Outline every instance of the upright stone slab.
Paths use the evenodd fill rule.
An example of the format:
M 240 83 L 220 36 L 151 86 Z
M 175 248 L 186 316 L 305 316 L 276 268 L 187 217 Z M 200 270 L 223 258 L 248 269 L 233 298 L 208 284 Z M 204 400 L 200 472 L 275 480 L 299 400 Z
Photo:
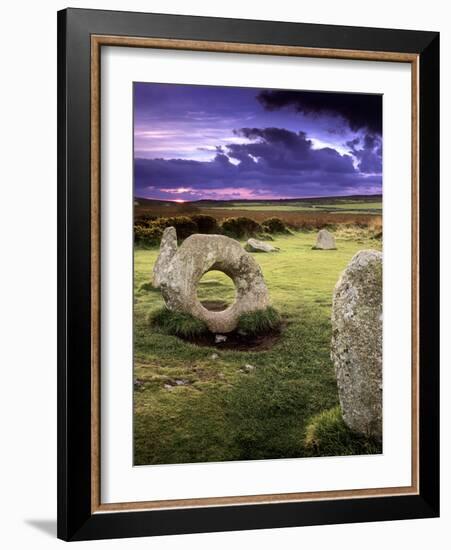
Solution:
M 160 244 L 160 249 L 158 257 L 153 269 L 153 279 L 152 283 L 155 288 L 159 288 L 166 275 L 169 264 L 177 251 L 177 237 L 175 227 L 169 227 L 164 230 Z
M 335 238 L 330 232 L 325 229 L 321 229 L 318 233 L 316 243 L 314 247 L 311 247 L 315 250 L 335 250 L 336 248 Z
M 335 288 L 333 300 L 331 357 L 335 367 L 341 408 L 344 421 L 352 430 L 382 440 L 382 253 L 374 250 L 365 250 L 357 253 L 343 272 Z

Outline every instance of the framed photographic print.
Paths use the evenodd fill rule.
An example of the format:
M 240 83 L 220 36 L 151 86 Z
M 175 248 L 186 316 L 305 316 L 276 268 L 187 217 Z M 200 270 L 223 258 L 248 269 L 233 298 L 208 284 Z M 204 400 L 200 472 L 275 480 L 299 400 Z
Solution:
M 58 537 L 75 540 L 431 517 L 439 514 L 438 268 L 439 35 L 431 32 L 70 9 L 58 13 L 59 354 L 58 387 Z

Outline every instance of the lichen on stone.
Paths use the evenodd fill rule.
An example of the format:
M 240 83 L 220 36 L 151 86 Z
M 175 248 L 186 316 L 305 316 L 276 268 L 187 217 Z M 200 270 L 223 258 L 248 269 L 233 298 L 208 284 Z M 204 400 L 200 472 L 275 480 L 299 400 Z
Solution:
M 335 366 L 340 402 L 344 421 L 352 430 L 382 439 L 382 253 L 370 249 L 359 252 L 354 256 L 337 283 L 334 293 L 332 315 L 332 333 L 331 356 Z

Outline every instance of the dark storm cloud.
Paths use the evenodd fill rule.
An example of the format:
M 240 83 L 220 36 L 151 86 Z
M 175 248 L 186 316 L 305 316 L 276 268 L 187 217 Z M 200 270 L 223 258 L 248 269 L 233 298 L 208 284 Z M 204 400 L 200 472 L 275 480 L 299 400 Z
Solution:
M 346 143 L 350 147 L 350 151 L 357 161 L 357 168 L 362 173 L 382 173 L 382 142 L 380 137 L 376 135 L 367 134 L 362 139 L 356 138 Z
M 150 188 L 155 196 L 165 197 L 165 193 L 181 192 L 180 189 L 188 189 L 194 199 L 200 190 L 204 193 L 209 190 L 234 189 L 252 189 L 255 195 L 300 196 L 315 195 L 325 188 L 330 193 L 344 193 L 353 190 L 376 192 L 380 186 L 380 177 L 365 177 L 354 167 L 352 155 L 341 155 L 331 147 L 315 148 L 304 132 L 295 132 L 280 128 L 242 128 L 236 131 L 234 135 L 247 139 L 247 143 L 232 143 L 226 146 L 216 148 L 216 155 L 212 160 L 206 161 L 179 159 L 135 159 L 135 186 L 138 194 Z M 369 163 L 370 159 L 361 159 L 359 163 Z M 356 142 L 352 147 L 358 147 Z
M 334 148 L 313 149 L 311 140 L 307 139 L 306 134 L 301 131 L 296 133 L 285 129 L 275 128 L 244 128 L 234 133 L 254 141 L 249 144 L 233 144 L 228 147 L 229 156 L 238 160 L 254 157 L 259 160 L 259 165 L 262 169 L 267 168 L 285 170 L 294 170 L 300 173 L 308 171 L 318 171 L 326 174 L 347 173 L 354 173 L 351 155 L 340 155 Z
M 356 131 L 367 129 L 369 133 L 382 134 L 382 96 L 378 95 L 322 92 L 303 92 L 284 90 L 264 90 L 259 93 L 258 99 L 267 110 L 276 110 L 286 107 L 291 107 L 305 115 L 314 115 L 339 116 L 346 120 L 351 130 Z

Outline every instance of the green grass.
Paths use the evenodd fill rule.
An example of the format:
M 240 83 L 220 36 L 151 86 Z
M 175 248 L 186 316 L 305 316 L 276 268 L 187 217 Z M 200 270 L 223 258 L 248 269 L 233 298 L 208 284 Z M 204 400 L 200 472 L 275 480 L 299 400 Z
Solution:
M 167 334 L 178 336 L 182 338 L 193 339 L 207 332 L 207 327 L 204 322 L 188 314 L 170 311 L 165 306 L 151 313 L 149 320 L 151 325 L 161 330 Z
M 325 204 L 317 205 L 315 209 L 336 210 L 360 210 L 364 211 L 369 210 L 382 210 L 382 202 L 343 202 L 345 203 L 329 204 Z
M 210 207 L 211 210 L 220 209 L 225 209 L 245 211 L 304 212 L 337 212 L 341 213 L 348 212 L 382 212 L 382 202 L 355 202 L 339 202 L 331 204 L 312 204 L 304 202 L 295 202 L 283 204 L 245 203 L 247 202 L 239 203 L 239 202 L 218 206 Z
M 341 413 L 340 407 L 338 406 L 320 413 L 310 420 L 306 428 L 305 443 L 306 453 L 312 456 L 340 456 L 362 454 L 376 454 L 381 452 L 380 444 L 376 440 L 354 432 L 349 429 L 344 422 Z
M 274 307 L 270 306 L 265 309 L 247 313 L 240 316 L 237 328 L 239 330 L 247 335 L 257 335 L 279 330 L 281 326 L 282 320 L 278 311 Z
M 316 416 L 337 406 L 338 399 L 334 369 L 330 359 L 330 317 L 333 289 L 341 272 L 356 252 L 366 248 L 380 249 L 381 241 L 368 238 L 369 233 L 361 231 L 341 236 L 337 230 L 337 249 L 319 254 L 311 249 L 316 239 L 316 232 L 275 237 L 274 245 L 280 247 L 280 253 L 253 255 L 261 266 L 271 297 L 273 307 L 282 315 L 283 325 L 281 336 L 272 348 L 261 351 L 239 351 L 198 346 L 183 340 L 149 324 L 149 317 L 164 306 L 160 292 L 148 286 L 152 267 L 158 254 L 157 250 L 135 250 L 135 327 L 134 336 L 135 362 L 134 377 L 139 381 L 134 400 L 135 464 L 154 464 L 312 456 L 312 445 L 306 443 L 306 431 Z M 229 303 L 234 299 L 235 291 L 232 281 L 222 273 L 214 271 L 206 274 L 199 283 L 198 294 L 200 300 L 221 300 Z M 340 437 L 334 449 L 333 443 L 327 446 L 332 454 L 348 454 L 352 452 L 368 452 L 367 447 L 348 442 L 343 446 Z M 252 365 L 254 369 L 246 369 L 244 365 Z
M 216 271 L 215 270 L 206 273 L 201 279 L 199 283 L 197 293 L 198 297 L 201 302 L 220 300 L 230 305 L 235 299 L 235 293 L 236 295 L 234 284 L 230 277 L 222 272 Z

